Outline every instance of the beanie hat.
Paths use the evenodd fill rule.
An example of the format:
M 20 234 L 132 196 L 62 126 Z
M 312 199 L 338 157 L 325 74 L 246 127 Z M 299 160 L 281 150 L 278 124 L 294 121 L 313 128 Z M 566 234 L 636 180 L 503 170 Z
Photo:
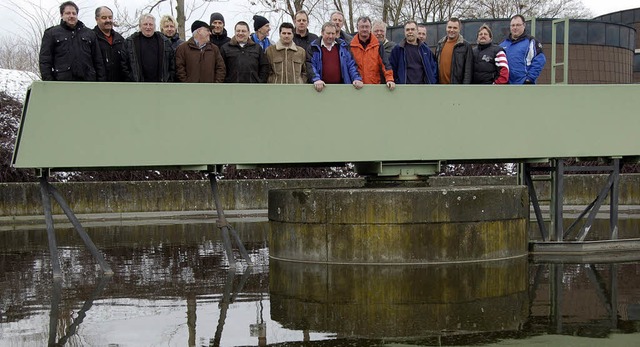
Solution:
M 213 20 L 219 20 L 225 23 L 225 21 L 223 15 L 220 13 L 216 12 L 211 14 L 209 23 L 211 24 L 215 21 Z
M 254 24 L 254 31 L 256 31 L 261 28 L 265 25 L 269 23 L 269 19 L 268 21 L 265 17 L 259 15 L 255 15 L 253 16 Z
M 192 33 L 199 29 L 199 28 L 204 27 L 209 28 L 209 25 L 203 21 L 197 20 L 196 21 L 195 20 L 191 26 L 191 29 Z

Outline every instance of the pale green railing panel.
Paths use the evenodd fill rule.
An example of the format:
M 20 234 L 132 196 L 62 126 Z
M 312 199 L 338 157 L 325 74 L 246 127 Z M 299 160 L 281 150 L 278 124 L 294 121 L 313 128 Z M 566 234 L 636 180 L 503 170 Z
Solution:
M 359 91 L 350 86 L 330 85 L 320 94 L 309 85 L 165 84 L 36 82 L 30 88 L 13 164 L 19 168 L 87 168 L 154 167 L 226 164 L 275 164 L 386 161 L 474 160 L 516 160 L 530 158 L 612 156 L 640 156 L 639 128 L 640 85 L 434 86 L 399 86 L 391 93 L 382 85 L 368 85 Z

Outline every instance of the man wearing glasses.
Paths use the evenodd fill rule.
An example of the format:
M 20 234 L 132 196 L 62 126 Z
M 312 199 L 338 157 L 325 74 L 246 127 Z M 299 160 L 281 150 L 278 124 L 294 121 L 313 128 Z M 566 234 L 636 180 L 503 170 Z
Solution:
M 546 58 L 542 51 L 542 44 L 526 32 L 525 18 L 521 15 L 517 14 L 511 18 L 510 27 L 510 33 L 509 37 L 499 44 L 504 48 L 507 57 L 509 68 L 509 84 L 535 84 L 546 62 Z

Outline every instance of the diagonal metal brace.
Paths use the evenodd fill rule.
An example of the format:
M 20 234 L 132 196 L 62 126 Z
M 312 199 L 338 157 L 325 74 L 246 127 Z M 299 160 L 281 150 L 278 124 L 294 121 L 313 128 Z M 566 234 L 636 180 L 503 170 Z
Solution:
M 42 201 L 44 210 L 48 241 L 54 279 L 62 278 L 62 274 L 60 262 L 57 249 L 57 244 L 52 213 L 51 199 L 48 188 L 49 183 L 47 182 L 46 177 L 42 176 L 40 179 L 40 185 Z
M 535 189 L 531 175 L 531 169 L 529 164 L 525 162 L 524 167 L 524 180 L 527 187 L 531 203 L 534 209 L 535 214 L 540 233 L 543 241 L 548 241 L 549 239 L 548 233 L 541 210 L 536 190 Z
M 217 181 L 214 173 L 209 171 L 208 175 L 218 218 L 216 222 L 218 228 L 220 228 L 222 233 L 223 243 L 230 266 L 235 266 L 235 259 L 233 252 L 230 237 L 230 233 L 233 238 L 242 256 L 250 267 L 253 264 L 247 252 L 242 241 L 237 232 L 228 222 L 225 218 L 217 187 Z
M 613 186 L 614 181 L 617 176 L 615 172 L 610 174 L 606 184 L 600 191 L 587 220 L 581 229 L 581 232 L 577 235 L 576 240 L 581 242 L 585 239 L 589 232 L 592 226 L 596 216 L 599 211 L 602 204 Z
M 52 212 L 50 198 L 52 196 L 60 206 L 69 220 L 72 224 L 90 252 L 97 261 L 105 275 L 113 275 L 113 271 L 107 263 L 78 220 L 75 215 L 57 189 L 51 185 L 43 174 L 40 178 L 41 193 L 45 214 L 45 218 L 49 244 L 52 261 L 53 272 L 54 278 L 60 278 L 62 275 L 58 255 L 54 228 L 53 223 Z

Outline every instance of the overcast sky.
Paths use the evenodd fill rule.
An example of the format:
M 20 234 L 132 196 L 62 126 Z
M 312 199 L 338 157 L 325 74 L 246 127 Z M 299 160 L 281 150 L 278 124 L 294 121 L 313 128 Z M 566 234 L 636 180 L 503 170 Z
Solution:
M 240 20 L 246 21 L 252 26 L 251 16 L 261 9 L 250 5 L 249 0 L 216 0 L 205 3 L 204 7 L 193 13 L 191 17 L 187 19 L 187 24 L 199 19 L 208 22 L 211 12 L 221 12 L 225 17 L 227 31 L 232 35 L 232 28 L 234 23 Z M 95 24 L 93 12 L 96 7 L 106 5 L 115 10 L 114 2 L 118 2 L 132 14 L 138 9 L 151 2 L 151 0 L 75 0 L 81 8 L 79 17 L 87 26 L 92 28 Z M 28 26 L 27 22 L 13 11 L 5 7 L 10 0 L 0 0 L 0 35 L 20 35 Z M 582 0 L 586 7 L 590 9 L 594 16 L 632 8 L 640 7 L 640 0 Z M 53 10 L 55 22 L 59 21 L 59 14 L 56 7 L 63 1 L 57 0 L 12 0 L 21 4 L 32 3 L 39 4 L 42 8 Z M 160 7 L 161 14 L 169 13 L 170 9 L 169 0 Z M 283 22 L 277 15 L 266 15 L 273 24 Z M 154 15 L 159 14 L 155 10 Z

